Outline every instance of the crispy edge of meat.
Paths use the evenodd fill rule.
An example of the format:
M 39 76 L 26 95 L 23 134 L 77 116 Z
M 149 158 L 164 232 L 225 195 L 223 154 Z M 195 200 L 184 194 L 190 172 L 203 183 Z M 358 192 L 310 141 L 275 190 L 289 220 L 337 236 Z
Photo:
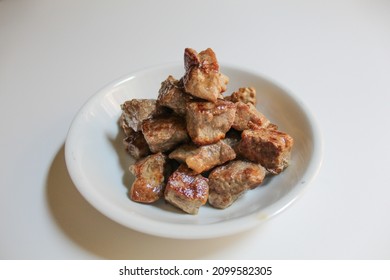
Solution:
M 244 103 L 240 101 L 235 103 L 236 105 L 236 112 L 234 121 L 231 127 L 237 130 L 241 131 L 249 129 L 253 129 L 253 130 L 261 128 L 265 128 L 270 125 L 270 121 L 259 111 L 257 109 L 252 103 Z
M 135 132 L 127 123 L 125 114 L 122 111 L 122 113 L 119 120 L 119 124 L 122 130 L 126 136 L 129 136 Z
M 251 104 L 256 105 L 257 100 L 256 99 L 256 89 L 253 87 L 244 87 L 240 88 L 229 96 L 226 96 L 225 99 L 235 103 L 238 102 L 249 103 L 253 103 Z
M 186 48 L 184 54 L 185 73 L 183 77 L 184 88 L 186 92 L 196 97 L 211 101 L 212 102 L 216 102 L 218 98 L 223 98 L 222 93 L 226 91 L 229 78 L 219 71 L 219 65 L 214 51 L 210 48 L 203 51 L 198 54 L 196 51 L 190 48 Z
M 167 107 L 173 110 L 177 115 L 185 116 L 186 112 L 186 103 L 191 99 L 191 95 L 187 94 L 184 90 L 184 86 L 182 80 L 177 80 L 171 75 L 169 75 L 168 78 L 161 83 L 157 100 L 157 105 Z
M 234 160 L 225 165 L 219 166 L 212 171 L 209 176 L 209 198 L 208 200 L 209 204 L 216 208 L 224 209 L 230 206 L 242 195 L 248 190 L 255 188 L 262 183 L 267 173 L 266 169 L 259 164 L 247 161 L 239 160 Z
M 193 170 L 197 173 L 201 173 L 209 170 L 216 166 L 223 164 L 228 161 L 232 160 L 237 156 L 233 148 L 221 140 L 216 143 L 208 145 L 198 146 L 191 144 L 186 144 L 179 147 L 175 150 L 169 154 L 169 158 L 177 160 L 181 162 L 185 162 L 189 168 Z
M 289 165 L 291 158 L 291 154 L 294 141 L 292 137 L 288 134 L 277 130 L 261 128 L 257 130 L 244 130 L 241 135 L 241 139 L 237 147 L 238 153 L 249 160 L 260 164 L 273 174 L 279 174 Z
M 129 193 L 130 199 L 137 202 L 146 203 L 152 203 L 156 201 L 163 196 L 165 186 L 166 172 L 167 156 L 161 153 L 156 153 L 139 160 L 133 164 L 129 168 L 130 172 L 134 174 L 135 179 L 130 189 Z

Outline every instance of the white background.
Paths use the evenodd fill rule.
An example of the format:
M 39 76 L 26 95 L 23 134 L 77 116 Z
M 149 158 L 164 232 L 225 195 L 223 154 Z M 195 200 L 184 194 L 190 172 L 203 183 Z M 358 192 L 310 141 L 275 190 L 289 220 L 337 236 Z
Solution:
M 0 259 L 342 259 L 390 259 L 390 254 L 390 125 L 390 2 L 385 0 L 359 1 L 127 1 L 44 1 L 0 0 L 0 228 Z M 219 239 L 190 241 L 166 239 L 150 236 L 130 230 L 106 218 L 87 203 L 72 184 L 64 162 L 64 141 L 73 117 L 90 96 L 111 80 L 140 69 L 173 61 L 181 61 L 185 46 L 200 50 L 210 47 L 214 49 L 220 62 L 241 66 L 262 73 L 300 97 L 316 117 L 324 139 L 324 160 L 320 173 L 302 198 L 281 215 L 249 232 Z

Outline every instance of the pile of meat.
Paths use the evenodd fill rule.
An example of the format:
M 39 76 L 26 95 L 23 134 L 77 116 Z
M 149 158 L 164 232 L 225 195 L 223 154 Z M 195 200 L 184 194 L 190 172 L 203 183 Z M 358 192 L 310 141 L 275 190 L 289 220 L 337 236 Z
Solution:
M 127 152 L 137 160 L 129 169 L 136 177 L 128 195 L 134 201 L 144 203 L 152 203 L 162 198 L 171 204 L 190 214 L 197 214 L 200 207 L 208 202 L 213 207 L 222 209 L 228 207 L 245 192 L 260 185 L 267 174 L 279 174 L 288 166 L 293 142 L 292 137 L 281 131 L 260 112 L 256 108 L 256 93 L 253 87 L 240 88 L 229 96 L 221 95 L 226 91 L 229 78 L 221 73 L 214 51 L 209 48 L 199 53 L 187 47 L 184 54 L 185 75 L 179 80 L 169 75 L 161 84 L 157 99 L 132 99 L 121 104 L 122 113 L 120 123 L 126 136 L 124 142 Z

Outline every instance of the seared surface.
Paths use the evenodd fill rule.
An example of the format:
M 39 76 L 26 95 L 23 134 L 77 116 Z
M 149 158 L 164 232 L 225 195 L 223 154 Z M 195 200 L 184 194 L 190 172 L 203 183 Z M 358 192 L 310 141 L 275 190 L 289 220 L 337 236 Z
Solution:
M 156 100 L 148 99 L 131 99 L 133 100 L 125 101 L 121 106 L 121 107 L 126 125 L 131 128 L 135 131 L 140 131 L 142 122 L 147 119 L 150 118 L 154 115 L 158 115 L 162 113 L 162 109 L 156 106 L 157 105 Z
M 234 121 L 232 125 L 233 128 L 239 131 L 242 131 L 248 129 L 255 129 L 264 128 L 268 126 L 270 122 L 262 113 L 257 110 L 255 106 L 251 103 L 244 103 L 240 101 L 236 103 L 236 112 Z
M 156 153 L 148 156 L 138 161 L 134 164 L 129 167 L 129 169 L 136 177 L 136 178 L 131 188 L 129 193 L 130 197 L 133 201 L 145 203 L 151 203 L 157 201 L 163 194 L 165 183 L 165 170 L 167 159 L 166 155 L 160 153 Z
M 150 149 L 153 153 L 160 152 L 165 152 L 171 150 L 179 144 L 188 141 L 189 139 L 186 128 L 185 119 L 172 115 L 172 116 L 147 119 L 142 124 L 142 132 L 144 135 L 145 139 L 148 144 Z
M 204 205 L 207 201 L 209 190 L 208 179 L 190 169 L 184 165 L 181 165 L 169 178 L 165 189 L 164 196 L 166 201 L 177 207 L 190 214 L 197 214 L 200 206 Z
M 187 113 L 186 117 L 187 125 L 187 130 L 193 142 L 199 145 L 205 145 L 214 143 L 225 137 L 225 133 L 230 129 L 234 121 L 236 109 L 235 104 L 231 102 L 219 99 L 215 103 L 203 101 L 192 101 L 187 104 Z
M 224 165 L 216 168 L 209 174 L 209 203 L 214 207 L 223 209 L 229 206 L 245 192 L 246 190 L 254 188 L 260 184 L 261 184 L 266 174 L 265 168 L 258 164 L 240 160 L 236 160 Z
M 234 150 L 227 144 L 222 141 L 218 141 L 217 143 L 198 147 L 198 146 L 191 144 L 186 144 L 181 146 L 169 154 L 169 158 L 174 159 L 180 162 L 185 162 L 189 168 L 193 170 L 197 173 L 201 173 L 235 158 L 236 154 Z
M 198 54 L 195 50 L 186 47 L 184 56 L 185 64 L 185 69 L 186 71 L 183 79 L 185 91 L 196 97 L 215 102 L 218 98 L 222 98 L 222 92 L 226 91 L 226 87 L 229 80 L 226 76 L 219 72 L 219 66 L 215 54 L 212 49 L 208 48 Z
M 291 151 L 293 144 L 293 138 L 286 133 L 275 130 L 261 128 L 258 130 L 244 130 L 242 134 L 242 138 L 238 146 L 239 153 L 246 158 L 254 162 L 259 163 L 272 173 L 277 174 L 279 173 L 288 166 L 291 155 Z
M 233 92 L 230 96 L 226 96 L 225 99 L 235 103 L 237 102 L 250 103 L 254 105 L 256 105 L 256 92 L 255 88 L 251 87 L 247 87 L 243 88 L 239 88 L 239 90 L 235 92 Z
M 186 112 L 186 103 L 191 99 L 190 95 L 184 92 L 184 87 L 182 83 L 174 78 L 171 74 L 166 80 L 162 82 L 157 101 L 158 105 L 164 106 L 172 109 L 176 114 L 180 115 L 185 116 Z

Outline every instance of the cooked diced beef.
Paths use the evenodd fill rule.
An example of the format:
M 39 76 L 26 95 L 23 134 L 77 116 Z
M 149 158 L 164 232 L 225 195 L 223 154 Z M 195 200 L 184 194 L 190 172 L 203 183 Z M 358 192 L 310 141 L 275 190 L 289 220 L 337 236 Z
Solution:
M 294 139 L 287 134 L 279 131 L 277 125 L 273 124 L 260 112 L 256 109 L 256 90 L 252 87 L 240 88 L 229 96 L 223 98 L 229 79 L 221 73 L 215 53 L 209 48 L 199 53 L 190 48 L 186 48 L 184 54 L 184 75 L 179 81 L 170 75 L 161 84 L 157 100 L 149 99 L 132 99 L 121 104 L 122 113 L 119 120 L 119 125 L 126 136 L 123 142 L 128 153 L 137 160 L 129 169 L 136 177 L 129 191 L 129 196 L 134 202 L 153 203 L 163 196 L 167 202 L 189 214 L 197 214 L 200 207 L 208 201 L 213 207 L 222 209 L 228 207 L 247 191 L 260 185 L 268 173 L 278 174 L 288 166 Z
M 173 76 L 169 76 L 166 80 L 162 82 L 157 101 L 158 105 L 164 106 L 172 109 L 176 114 L 180 115 L 185 116 L 186 112 L 186 104 L 191 98 L 191 96 L 185 92 L 182 83 L 174 78 Z
M 239 153 L 246 158 L 254 162 L 259 163 L 272 173 L 277 174 L 289 165 L 289 161 L 291 156 L 291 151 L 293 144 L 293 138 L 289 135 L 280 131 L 261 128 L 257 130 L 244 130 L 241 136 L 241 140 L 238 146 Z
M 267 173 L 264 167 L 259 164 L 256 164 L 251 162 L 239 160 L 235 160 L 225 165 L 217 167 L 209 174 L 209 195 L 208 202 L 214 207 L 223 209 L 228 207 L 242 195 L 246 191 L 255 187 L 262 183 L 263 180 Z
M 138 159 L 142 158 L 150 154 L 151 152 L 148 145 L 141 131 L 136 132 L 131 129 L 132 131 L 123 141 L 126 150 L 133 158 Z
M 179 144 L 188 141 L 189 137 L 187 133 L 185 119 L 177 116 L 170 116 L 158 117 L 145 120 L 142 124 L 142 132 L 148 145 L 150 149 L 153 153 L 170 151 L 174 148 Z
M 209 190 L 208 179 L 190 169 L 184 165 L 181 165 L 169 178 L 164 192 L 164 196 L 166 201 L 175 206 L 190 214 L 197 214 L 199 210 L 200 206 L 204 205 L 207 201 Z
M 123 113 L 124 119 L 128 127 L 132 128 L 135 131 L 140 131 L 142 122 L 147 119 L 151 118 L 153 116 L 162 114 L 165 110 L 161 107 L 157 106 L 156 100 L 150 99 L 131 99 L 133 100 L 125 101 L 122 105 L 121 103 L 121 108 Z
M 226 91 L 226 86 L 229 80 L 227 76 L 223 75 L 219 70 L 219 66 L 215 54 L 212 49 L 208 48 L 198 54 L 195 50 L 186 47 L 184 57 L 186 71 L 183 79 L 185 91 L 196 97 L 214 102 L 219 98 L 222 98 L 222 92 Z
M 252 103 L 244 103 L 240 101 L 236 103 L 236 112 L 234 121 L 232 125 L 233 128 L 239 131 L 250 129 L 254 129 L 253 130 L 267 127 L 271 122 L 260 112 L 256 108 Z
M 169 154 L 169 158 L 174 159 L 180 162 L 185 162 L 189 168 L 193 170 L 197 173 L 201 173 L 235 158 L 236 154 L 232 148 L 227 144 L 222 141 L 217 141 L 219 142 L 213 144 L 201 146 L 199 147 L 195 145 L 191 144 L 186 144 L 179 147 L 171 153 Z
M 231 102 L 219 99 L 215 103 L 204 101 L 192 101 L 187 104 L 187 113 L 186 117 L 187 125 L 187 130 L 193 142 L 199 145 L 205 145 L 214 143 L 225 137 L 225 133 L 230 129 L 234 121 L 236 109 L 235 104 Z
M 256 105 L 256 92 L 255 88 L 251 87 L 247 87 L 243 88 L 239 88 L 239 90 L 235 92 L 233 92 L 230 96 L 226 96 L 225 99 L 235 103 L 237 102 L 250 103 L 254 105 Z
M 136 177 L 130 190 L 129 196 L 133 201 L 145 203 L 151 203 L 156 201 L 163 196 L 166 178 L 166 170 L 167 156 L 161 153 L 157 153 L 148 156 L 136 162 L 135 164 L 131 165 L 129 169 Z

